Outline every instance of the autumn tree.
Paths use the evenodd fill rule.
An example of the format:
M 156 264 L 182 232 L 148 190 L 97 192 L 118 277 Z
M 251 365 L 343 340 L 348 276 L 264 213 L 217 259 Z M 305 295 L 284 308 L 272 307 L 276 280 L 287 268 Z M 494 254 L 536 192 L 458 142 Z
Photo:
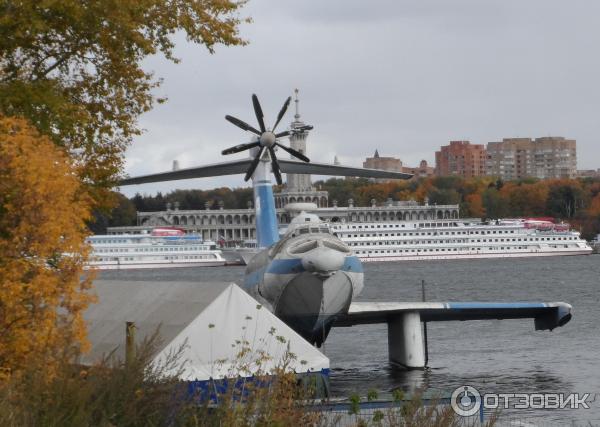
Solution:
M 493 219 L 504 218 L 508 216 L 508 210 L 507 205 L 505 201 L 496 187 L 492 185 L 485 190 L 482 195 L 482 199 L 486 214 L 487 217 Z
M 428 193 L 429 202 L 430 204 L 445 205 L 456 204 L 460 203 L 460 196 L 458 192 L 454 189 L 450 188 L 442 188 L 432 187 Z
M 238 34 L 238 27 L 243 20 L 237 14 L 246 0 L 8 0 L 0 3 L 0 112 L 7 116 L 22 116 L 56 144 L 62 147 L 83 166 L 77 170 L 97 204 L 107 206 L 108 189 L 114 184 L 123 165 L 123 154 L 133 137 L 141 132 L 136 119 L 159 101 L 152 93 L 161 81 L 140 65 L 145 58 L 161 53 L 175 63 L 173 35 L 183 33 L 189 41 L 205 46 L 212 54 L 217 45 L 240 45 L 245 43 Z
M 590 205 L 587 210 L 586 215 L 586 219 L 584 223 L 585 231 L 588 236 L 594 237 L 600 233 L 600 194 L 596 194 L 591 200 Z
M 600 232 L 600 179 L 590 179 L 541 180 L 532 178 L 504 182 L 493 177 L 476 177 L 472 178 L 452 177 L 429 177 L 406 180 L 394 180 L 383 182 L 364 179 L 343 179 L 335 178 L 315 182 L 315 187 L 329 192 L 329 201 L 338 200 L 338 206 L 347 206 L 347 200 L 353 198 L 356 206 L 368 206 L 373 198 L 380 205 L 390 197 L 395 200 L 414 200 L 423 204 L 427 198 L 431 204 L 459 203 L 461 217 L 486 218 L 493 219 L 515 217 L 551 216 L 560 219 L 567 219 L 572 226 L 582 230 L 584 237 L 591 238 Z M 164 195 L 159 192 L 156 196 L 136 195 L 132 200 L 139 211 L 156 211 L 165 209 L 165 203 L 178 201 L 181 209 L 203 209 L 205 200 L 209 202 L 212 209 L 217 208 L 219 201 L 224 201 L 226 208 L 246 208 L 245 202 L 252 199 L 251 188 L 226 189 L 218 188 L 211 190 L 177 190 Z
M 574 217 L 579 209 L 585 208 L 585 194 L 579 182 L 574 180 L 557 180 L 550 183 L 550 185 L 547 202 L 547 210 L 549 214 L 555 217 L 569 219 Z
M 51 374 L 55 361 L 73 351 L 79 350 L 85 341 L 85 326 L 81 315 L 92 297 L 86 292 L 90 284 L 89 278 L 81 275 L 87 252 L 84 238 L 87 232 L 85 222 L 89 217 L 89 202 L 77 176 L 78 170 L 69 157 L 47 137 L 42 136 L 22 119 L 8 119 L 0 116 L 0 380 L 36 362 L 43 363 L 45 373 Z
M 120 193 L 114 192 L 113 196 L 116 201 L 112 210 L 108 213 L 106 213 L 102 210 L 97 209 L 93 211 L 93 219 L 88 224 L 90 231 L 94 234 L 107 234 L 107 227 L 116 226 L 129 226 L 136 225 L 137 215 L 136 208 L 134 202 L 129 199 L 124 195 Z
M 466 196 L 465 199 L 465 209 L 461 209 L 461 213 L 463 217 L 480 218 L 486 218 L 486 211 L 483 205 L 482 194 L 474 193 Z

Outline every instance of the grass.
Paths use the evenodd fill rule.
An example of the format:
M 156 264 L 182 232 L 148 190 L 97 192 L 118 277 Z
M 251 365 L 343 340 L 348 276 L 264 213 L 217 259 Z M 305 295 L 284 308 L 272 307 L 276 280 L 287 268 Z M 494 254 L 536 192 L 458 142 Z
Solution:
M 0 425 L 7 427 L 37 426 L 44 427 L 94 426 L 105 427 L 128 426 L 318 426 L 340 425 L 371 426 L 430 426 L 451 427 L 465 424 L 452 411 L 448 405 L 424 405 L 419 396 L 402 403 L 402 393 L 394 393 L 398 405 L 361 417 L 360 397 L 351 395 L 351 412 L 342 416 L 317 410 L 320 403 L 310 382 L 303 382 L 288 368 L 295 355 L 287 351 L 273 371 L 267 373 L 261 367 L 270 356 L 262 351 L 250 357 L 248 342 L 240 340 L 236 358 L 239 363 L 233 365 L 228 384 L 217 396 L 218 403 L 190 392 L 189 384 L 178 379 L 185 365 L 181 356 L 183 348 L 167 357 L 160 366 L 153 362 L 160 341 L 158 332 L 138 346 L 134 355 L 125 362 L 111 355 L 94 366 L 82 366 L 65 361 L 54 377 L 46 378 L 43 365 L 30 367 L 25 372 L 0 385 Z M 252 373 L 253 380 L 245 382 L 243 387 L 233 386 L 243 376 L 247 376 L 250 359 L 254 369 Z M 366 401 L 377 400 L 377 392 L 370 391 Z

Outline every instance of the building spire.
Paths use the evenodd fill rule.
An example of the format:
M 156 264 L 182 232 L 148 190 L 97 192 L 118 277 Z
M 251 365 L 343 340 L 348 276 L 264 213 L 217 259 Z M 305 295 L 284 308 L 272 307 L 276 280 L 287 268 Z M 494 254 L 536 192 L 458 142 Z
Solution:
M 376 149 L 374 154 L 374 158 L 378 158 L 380 157 L 377 149 Z
M 296 121 L 299 121 L 300 117 L 299 108 L 299 99 L 298 97 L 299 89 L 296 88 L 294 91 L 295 93 L 295 101 L 294 99 L 295 105 L 295 114 L 294 119 L 295 117 Z

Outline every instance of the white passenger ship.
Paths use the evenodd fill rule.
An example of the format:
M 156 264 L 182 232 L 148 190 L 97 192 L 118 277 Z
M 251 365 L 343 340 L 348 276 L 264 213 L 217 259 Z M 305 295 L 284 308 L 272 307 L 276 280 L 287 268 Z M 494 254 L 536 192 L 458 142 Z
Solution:
M 162 268 L 211 266 L 219 266 L 224 265 L 226 261 L 223 257 L 221 251 L 217 249 L 216 243 L 211 241 L 203 241 L 199 235 L 186 235 L 183 230 L 169 227 L 155 229 L 149 234 L 93 235 L 86 240 L 92 245 L 92 250 L 87 267 L 103 270 Z
M 427 221 L 417 221 L 378 223 L 331 223 L 331 228 L 354 252 L 363 261 L 386 261 L 475 258 L 529 257 L 590 254 L 593 250 L 578 232 L 570 231 L 568 225 L 536 220 L 505 220 L 488 223 L 453 220 L 431 220 Z

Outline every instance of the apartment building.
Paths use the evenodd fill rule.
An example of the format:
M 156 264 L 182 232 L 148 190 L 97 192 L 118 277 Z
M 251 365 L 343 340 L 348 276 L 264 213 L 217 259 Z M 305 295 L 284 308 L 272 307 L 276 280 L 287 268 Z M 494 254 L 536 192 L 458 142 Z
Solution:
M 486 175 L 486 163 L 487 155 L 484 145 L 478 144 L 472 144 L 468 141 L 451 141 L 449 145 L 443 146 L 435 154 L 436 161 L 435 172 L 437 176 L 460 176 L 466 178 Z
M 534 177 L 542 179 L 551 178 L 576 178 L 577 172 L 576 141 L 562 137 L 542 137 L 537 139 L 525 138 L 506 138 L 499 142 L 490 142 L 487 146 L 487 159 L 486 163 L 487 175 L 500 177 L 504 180 L 510 180 Z

